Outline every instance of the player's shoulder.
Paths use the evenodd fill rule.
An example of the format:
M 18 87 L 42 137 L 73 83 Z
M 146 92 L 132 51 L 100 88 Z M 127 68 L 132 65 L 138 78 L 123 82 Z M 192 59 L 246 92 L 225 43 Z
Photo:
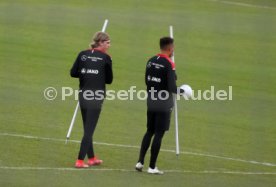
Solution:
M 152 56 L 154 57 L 149 58 L 147 62 L 147 68 L 151 68 L 153 64 L 157 64 L 157 56 Z
M 88 49 L 83 50 L 79 53 L 82 54 L 95 54 L 106 57 L 111 58 L 111 56 L 105 52 L 101 50 L 97 49 L 90 48 Z
M 148 63 L 151 62 L 158 62 L 158 56 L 156 55 L 151 57 L 150 57 L 148 61 Z
M 109 59 L 111 59 L 111 56 L 104 51 L 99 49 L 93 48 L 95 49 L 91 49 L 89 50 L 93 52 L 91 53 L 95 53 L 99 55 L 100 55 Z
M 161 62 L 167 66 L 168 66 L 174 70 L 175 70 L 175 63 L 166 55 L 161 54 L 157 54 L 157 59 Z
M 84 54 L 88 52 L 85 52 L 88 50 L 81 50 L 78 54 L 79 56 Z
M 112 61 L 111 56 L 105 52 L 101 50 L 97 49 L 90 48 L 85 50 L 84 50 L 80 52 L 81 57 L 82 55 L 91 56 L 89 55 L 93 56 L 96 56 L 107 60 L 108 61 Z
M 82 61 L 85 61 L 86 60 L 88 55 L 87 54 L 87 50 L 83 50 L 78 53 L 78 57 L 77 58 Z
M 83 50 L 81 50 L 78 55 L 79 58 L 87 58 L 89 55 L 89 50 L 87 49 Z

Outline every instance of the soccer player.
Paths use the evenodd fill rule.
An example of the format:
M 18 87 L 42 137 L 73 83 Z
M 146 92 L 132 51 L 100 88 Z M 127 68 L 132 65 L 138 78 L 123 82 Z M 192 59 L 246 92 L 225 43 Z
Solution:
M 177 88 L 176 83 L 175 65 L 170 58 L 173 54 L 174 48 L 174 40 L 169 37 L 164 37 L 160 39 L 160 47 L 161 53 L 151 58 L 147 63 L 146 67 L 145 80 L 147 87 L 148 98 L 147 99 L 147 130 L 144 136 L 141 144 L 140 155 L 137 163 L 135 167 L 137 171 L 142 171 L 144 164 L 144 158 L 149 147 L 151 142 L 152 137 L 154 136 L 153 141 L 151 145 L 151 150 L 150 163 L 147 172 L 151 174 L 164 174 L 156 166 L 157 158 L 160 150 L 162 139 L 165 133 L 169 129 L 171 113 L 173 106 L 173 93 L 183 93 L 184 91 L 179 88 Z
M 104 161 L 98 159 L 94 154 L 93 143 L 93 136 L 101 110 L 102 105 L 104 100 L 106 88 L 105 89 L 105 84 L 111 84 L 113 79 L 112 62 L 111 57 L 106 53 L 110 46 L 110 38 L 108 34 L 103 32 L 97 32 L 94 36 L 91 44 L 91 49 L 85 50 L 80 52 L 71 69 L 71 76 L 79 79 L 79 100 L 81 111 L 83 123 L 84 134 L 81 142 L 80 149 L 77 161 L 75 163 L 75 168 L 85 168 L 91 166 L 100 164 Z M 87 163 L 83 162 L 87 154 L 88 159 Z

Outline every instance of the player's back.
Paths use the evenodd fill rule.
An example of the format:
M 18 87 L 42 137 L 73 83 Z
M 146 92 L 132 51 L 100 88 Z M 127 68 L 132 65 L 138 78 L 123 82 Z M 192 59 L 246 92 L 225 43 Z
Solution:
M 80 77 L 80 89 L 85 90 L 105 90 L 106 78 L 106 69 L 107 63 L 111 63 L 111 58 L 106 54 L 102 52 L 97 50 L 90 49 L 88 50 L 82 51 L 80 54 L 79 63 L 79 67 L 78 67 L 80 74 L 79 79 Z
M 171 62 L 164 56 L 160 55 L 156 55 L 149 60 L 147 64 L 146 69 L 145 81 L 147 86 L 148 98 L 148 107 L 154 110 L 161 110 L 171 108 L 173 105 L 172 93 L 169 92 L 168 83 L 168 74 L 169 68 L 173 69 L 172 68 Z

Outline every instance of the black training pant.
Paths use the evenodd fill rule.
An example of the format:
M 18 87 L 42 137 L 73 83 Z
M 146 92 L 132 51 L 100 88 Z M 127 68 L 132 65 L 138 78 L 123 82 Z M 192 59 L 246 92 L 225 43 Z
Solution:
M 93 102 L 87 101 L 80 97 L 80 106 L 82 115 L 84 134 L 81 143 L 78 159 L 83 160 L 87 154 L 88 158 L 92 158 L 96 155 L 94 155 L 93 140 L 93 135 L 99 118 L 101 110 L 102 101 Z
M 143 138 L 140 151 L 140 154 L 138 162 L 140 162 L 144 165 L 144 158 L 149 147 L 151 143 L 151 140 L 154 134 L 154 136 L 153 141 L 151 146 L 151 150 L 150 165 L 149 163 L 150 168 L 154 169 L 156 165 L 157 158 L 159 153 L 162 141 L 162 139 L 165 133 L 169 128 L 170 118 L 171 114 L 171 110 L 167 110 L 169 111 L 158 111 L 160 112 L 152 111 L 148 111 L 147 114 L 147 130 Z

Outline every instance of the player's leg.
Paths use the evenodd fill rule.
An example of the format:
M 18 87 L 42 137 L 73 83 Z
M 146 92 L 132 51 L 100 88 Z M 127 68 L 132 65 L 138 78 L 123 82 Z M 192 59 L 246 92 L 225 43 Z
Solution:
M 83 123 L 84 133 L 83 138 L 82 138 L 80 150 L 78 158 L 80 160 L 84 160 L 85 157 L 88 152 L 88 150 L 92 143 L 92 135 L 94 131 L 96 124 L 92 123 L 93 121 L 93 119 L 91 119 L 91 116 L 94 116 L 93 111 L 89 110 L 91 109 L 84 108 L 86 109 L 81 108 L 81 111 L 84 124 Z
M 92 166 L 93 165 L 98 165 L 102 163 L 104 161 L 97 159 L 97 158 L 94 153 L 93 138 L 94 132 L 97 125 L 98 120 L 100 115 L 101 109 L 95 109 L 91 110 L 91 115 L 89 115 L 88 120 L 90 123 L 92 127 L 91 128 L 91 133 L 92 131 L 91 137 L 91 141 L 88 147 L 87 153 L 88 159 L 88 165 Z
M 87 124 L 87 114 L 88 110 L 86 106 L 85 100 L 81 97 L 78 98 L 80 98 L 79 103 L 80 101 L 80 106 L 82 117 L 83 122 L 83 126 L 84 132 L 80 147 L 80 150 L 78 155 L 78 159 L 75 164 L 75 167 L 80 168 L 88 167 L 88 165 L 84 163 L 84 159 L 87 152 L 87 149 L 84 147 L 88 147 L 86 146 L 90 144 L 86 142 L 87 136 L 86 128 Z
M 139 157 L 138 162 L 136 165 L 136 170 L 141 171 L 142 171 L 143 166 L 144 162 L 144 159 L 151 142 L 152 136 L 153 138 L 154 130 L 154 126 L 155 116 L 154 112 L 148 111 L 147 112 L 147 130 L 143 138 L 141 145 Z
M 141 146 L 140 154 L 138 162 L 141 162 L 139 163 L 144 164 L 144 158 L 149 147 L 151 142 L 152 137 L 154 133 L 153 131 L 150 131 L 148 129 L 144 136 L 142 141 Z
M 92 158 L 96 155 L 94 155 L 93 138 L 94 132 L 97 125 L 98 120 L 100 115 L 101 110 L 90 110 L 89 112 L 89 116 L 87 116 L 88 119 L 87 120 L 90 125 L 89 129 L 90 128 L 91 128 L 90 133 L 92 134 L 89 134 L 91 138 L 89 139 L 91 139 L 90 143 L 88 147 L 87 154 L 88 158 Z
M 157 159 L 159 154 L 162 142 L 163 137 L 165 133 L 169 128 L 170 121 L 171 111 L 165 111 L 163 112 L 158 112 L 156 115 L 155 133 L 151 148 L 151 152 L 150 163 L 148 171 L 148 173 L 157 174 L 163 174 L 163 172 L 158 170 L 158 169 L 156 166 Z
M 161 130 L 163 131 L 159 131 L 155 132 L 154 138 L 152 143 L 151 150 L 150 164 L 150 168 L 154 169 L 156 167 L 156 163 L 159 152 L 161 147 L 162 139 L 165 133 L 165 130 Z

